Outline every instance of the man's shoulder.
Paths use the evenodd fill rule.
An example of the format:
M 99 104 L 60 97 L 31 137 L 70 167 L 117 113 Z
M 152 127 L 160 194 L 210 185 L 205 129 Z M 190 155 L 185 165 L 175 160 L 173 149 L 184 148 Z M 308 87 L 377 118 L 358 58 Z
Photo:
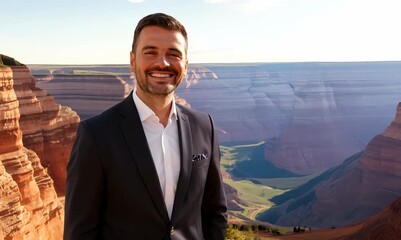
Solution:
M 213 121 L 211 116 L 207 113 L 188 107 L 177 104 L 177 110 L 179 111 L 188 118 L 188 119 L 192 126 L 204 127 L 213 125 Z
M 204 112 L 202 112 L 193 108 L 188 107 L 180 104 L 176 103 L 177 108 L 183 113 L 190 116 L 204 118 L 209 118 L 209 114 Z

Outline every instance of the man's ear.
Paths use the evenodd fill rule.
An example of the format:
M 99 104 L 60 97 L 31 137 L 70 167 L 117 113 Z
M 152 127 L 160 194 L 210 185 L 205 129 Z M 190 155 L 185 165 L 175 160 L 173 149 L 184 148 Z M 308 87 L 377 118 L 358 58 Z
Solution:
M 186 59 L 185 68 L 185 75 L 187 75 L 188 69 L 188 59 Z
M 135 72 L 135 55 L 131 50 L 130 55 L 130 72 L 133 73 Z

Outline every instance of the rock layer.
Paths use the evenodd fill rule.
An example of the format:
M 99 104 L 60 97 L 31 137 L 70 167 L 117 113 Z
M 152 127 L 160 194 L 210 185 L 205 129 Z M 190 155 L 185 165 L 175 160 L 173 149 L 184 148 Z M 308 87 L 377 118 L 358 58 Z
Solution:
M 393 201 L 401 196 L 401 102 L 397 108 L 396 117 L 383 133 L 372 139 L 361 154 L 349 159 L 339 166 L 330 170 L 301 186 L 273 199 L 277 206 L 261 215 L 261 219 L 280 225 L 300 225 L 329 227 L 350 224 L 360 221 L 382 210 Z
M 132 89 L 132 83 L 128 82 L 122 77 L 118 76 L 101 74 L 89 75 L 60 74 L 62 75 L 54 75 L 47 81 L 39 81 L 38 86 L 45 89 L 55 97 L 60 104 L 72 107 L 79 115 L 81 119 L 85 119 L 89 117 L 100 113 L 120 101 L 128 95 Z
M 0 237 L 11 240 L 22 239 L 61 239 L 63 230 L 63 207 L 56 194 L 52 180 L 40 163 L 40 161 L 36 153 L 24 147 L 19 121 L 20 117 L 19 103 L 13 87 L 14 86 L 13 73 L 12 69 L 8 67 L 0 67 L 0 144 Z
M 59 195 L 64 195 L 66 174 L 65 170 L 69 157 L 71 147 L 75 138 L 76 129 L 80 119 L 78 115 L 68 107 L 62 106 L 55 102 L 54 97 L 49 95 L 46 91 L 36 87 L 35 79 L 32 76 L 28 67 L 24 66 L 12 66 L 14 85 L 14 89 L 19 102 L 19 109 L 21 116 L 19 123 L 23 136 L 23 142 L 25 147 L 36 152 L 41 160 L 42 165 L 46 167 L 55 184 L 56 189 Z

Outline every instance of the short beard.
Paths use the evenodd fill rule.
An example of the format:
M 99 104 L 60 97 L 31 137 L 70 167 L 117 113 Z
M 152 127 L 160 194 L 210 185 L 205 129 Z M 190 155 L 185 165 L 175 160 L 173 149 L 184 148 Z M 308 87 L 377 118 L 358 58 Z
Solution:
M 176 87 L 172 85 L 164 86 L 163 89 L 159 89 L 157 86 L 153 86 L 146 84 L 146 86 L 144 86 L 141 82 L 137 81 L 139 88 L 141 88 L 142 91 L 152 95 L 154 96 L 158 96 L 163 97 L 167 96 L 173 92 L 176 88 Z
M 135 77 L 137 84 L 142 91 L 150 95 L 163 97 L 167 96 L 177 89 L 178 85 L 176 84 L 181 81 L 179 78 L 184 76 L 180 75 L 179 77 L 177 70 L 167 67 L 162 69 L 163 68 L 154 67 L 156 68 L 147 69 L 144 73 L 144 79 L 141 80 L 143 81 L 138 81 L 137 74 L 135 74 Z M 147 81 L 148 73 L 152 71 L 167 71 L 171 72 L 175 75 L 174 82 L 171 84 L 166 85 L 162 86 L 154 85 L 150 85 L 148 79 Z
M 174 83 L 163 86 L 155 86 L 148 84 L 147 78 L 147 74 L 144 81 L 138 81 L 138 80 L 135 76 L 136 86 L 137 86 L 144 92 L 151 95 L 163 97 L 167 96 L 177 89 L 178 86 L 175 84 L 179 81 L 176 79 L 174 79 Z

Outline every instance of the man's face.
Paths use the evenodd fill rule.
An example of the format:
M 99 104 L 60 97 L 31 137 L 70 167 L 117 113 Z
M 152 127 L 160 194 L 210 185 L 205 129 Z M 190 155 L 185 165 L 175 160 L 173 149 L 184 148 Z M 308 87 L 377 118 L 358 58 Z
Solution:
M 173 92 L 178 87 L 186 73 L 188 62 L 185 49 L 186 47 L 186 42 L 181 33 L 154 26 L 148 26 L 143 28 L 137 41 L 137 45 L 135 49 L 135 53 L 131 53 L 131 59 L 130 63 L 131 67 L 131 71 L 135 72 L 137 84 L 137 91 L 141 93 L 161 96 L 165 96 Z

